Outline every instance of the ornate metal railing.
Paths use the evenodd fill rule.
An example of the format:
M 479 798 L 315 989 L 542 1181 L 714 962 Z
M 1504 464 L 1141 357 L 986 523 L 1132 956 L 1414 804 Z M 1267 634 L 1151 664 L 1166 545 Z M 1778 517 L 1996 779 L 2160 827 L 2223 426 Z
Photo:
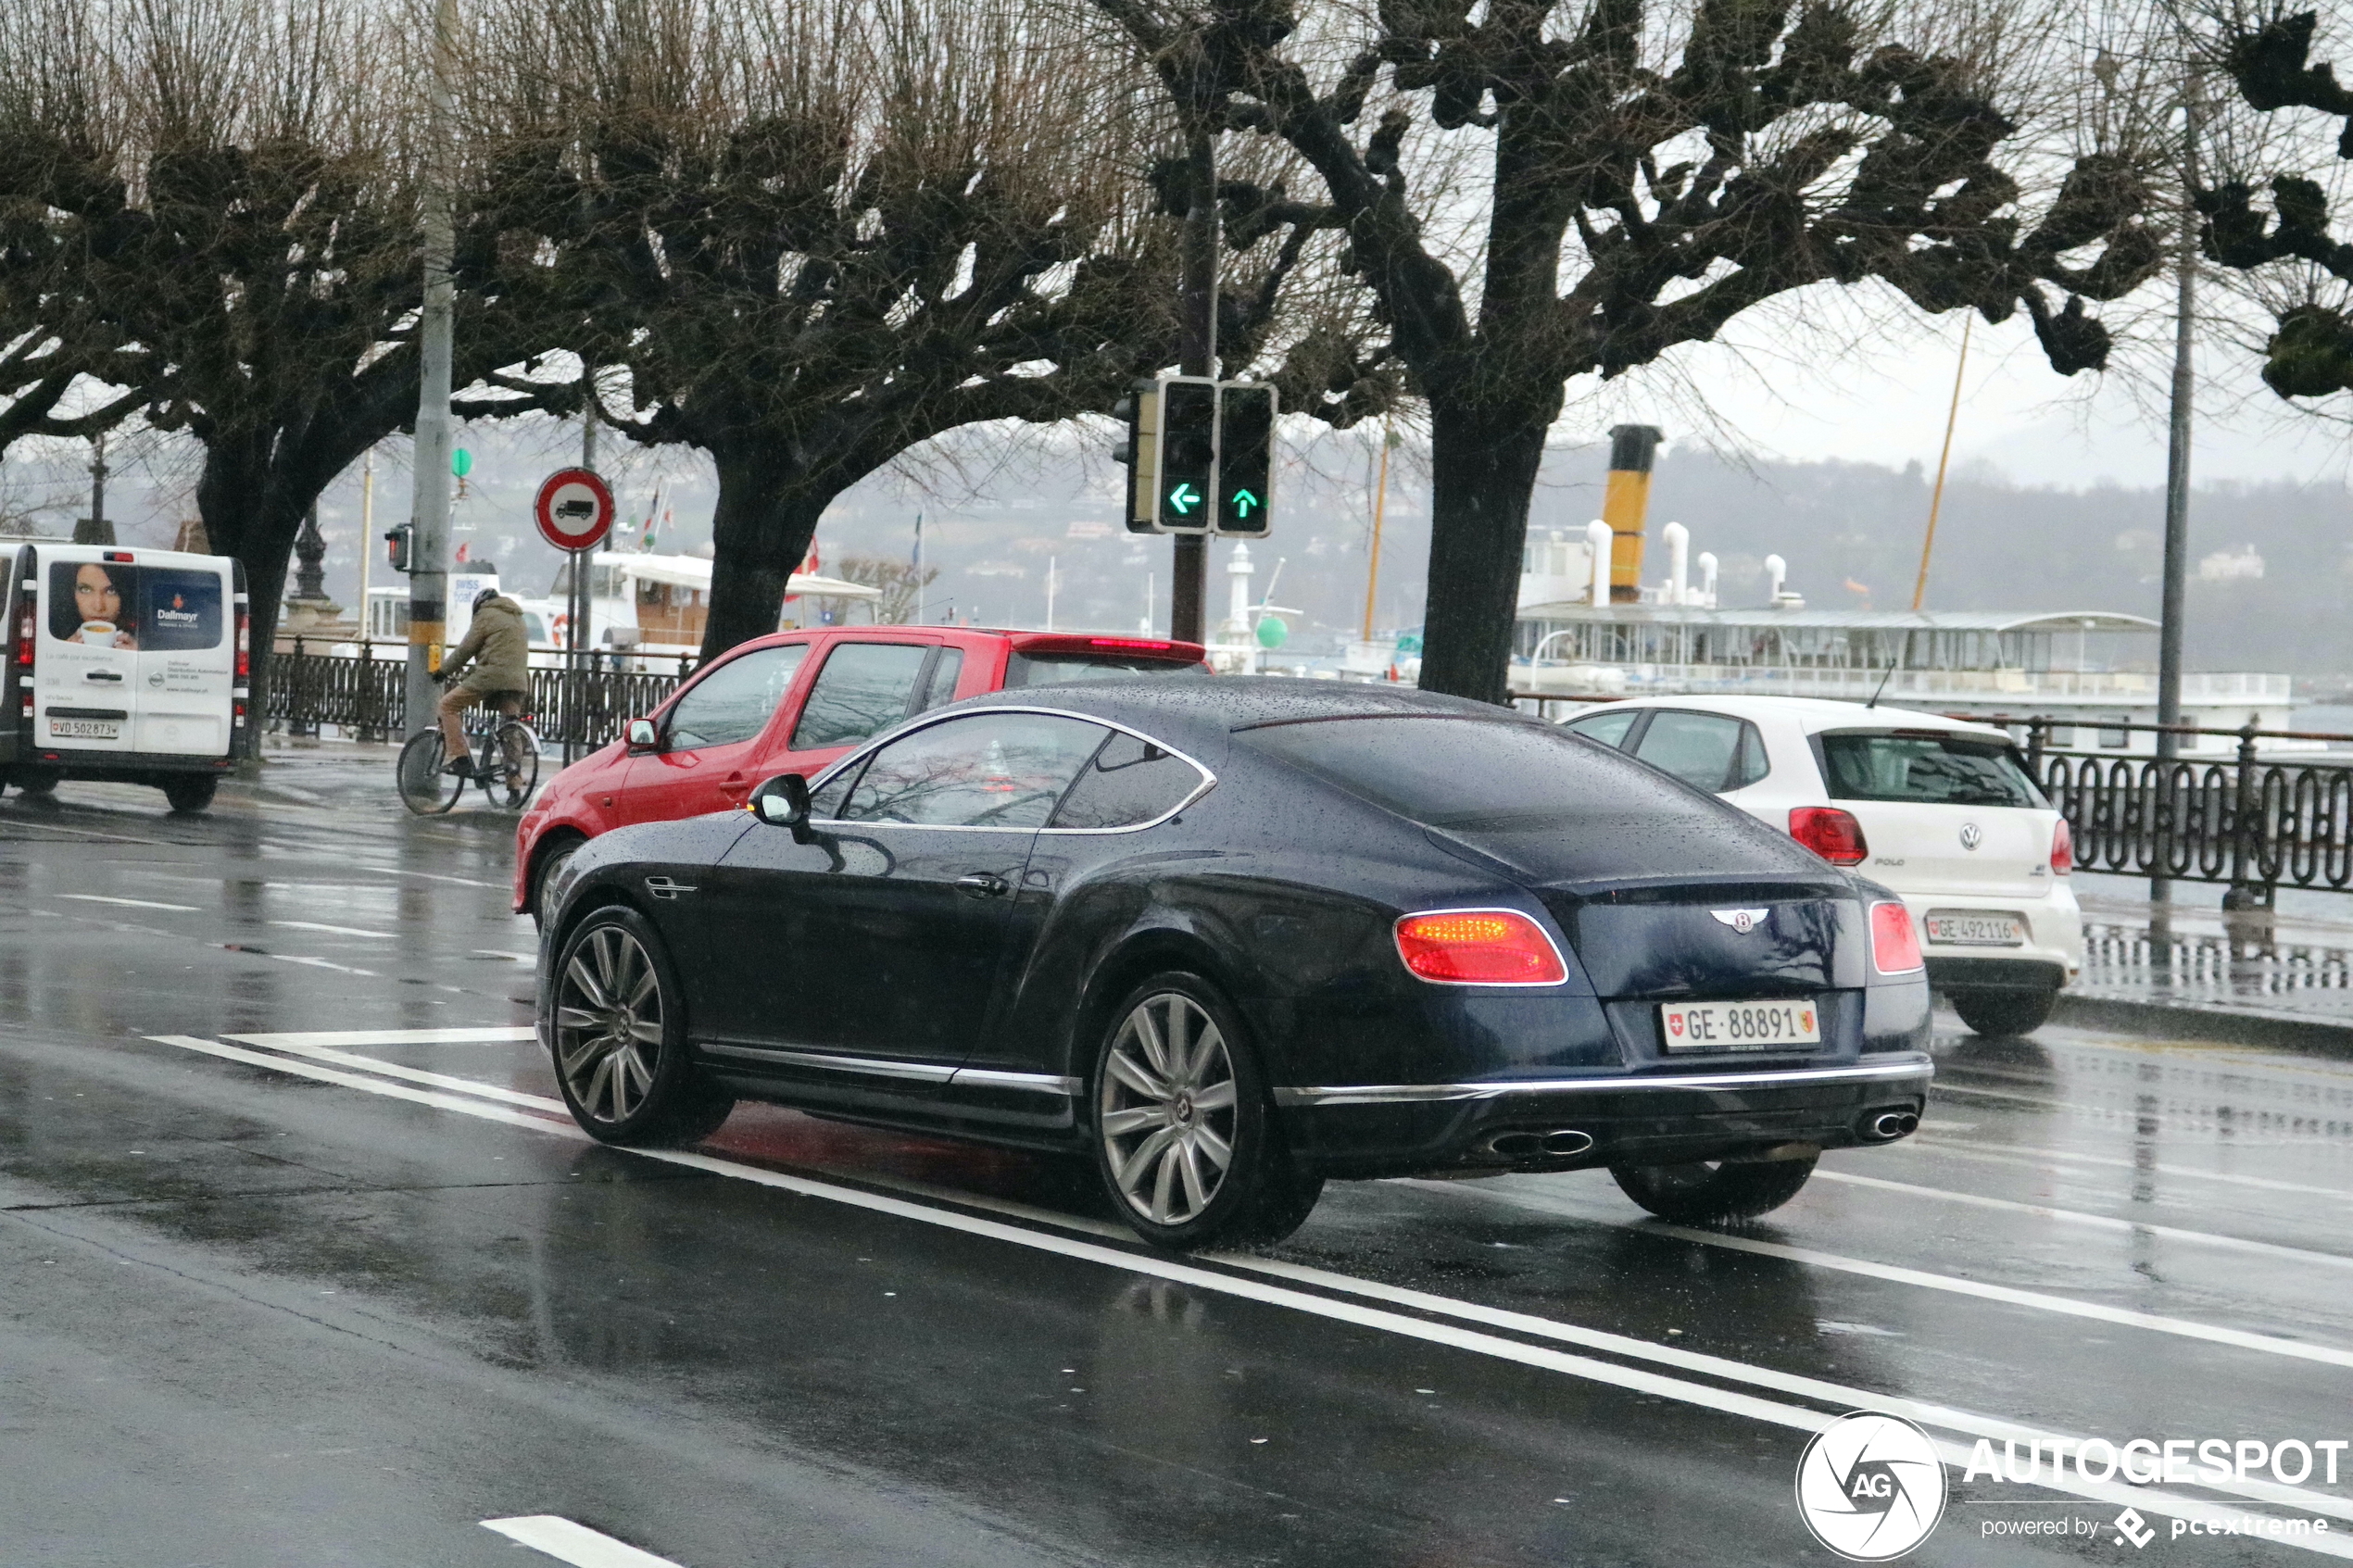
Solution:
M 2054 728 L 2073 728 L 2076 721 L 2037 718 L 2022 721 L 2029 766 L 2070 823 L 2078 868 L 2088 872 L 2226 884 L 2225 908 L 2269 907 L 2280 886 L 2353 892 L 2353 753 L 2264 756 L 2264 742 L 2353 744 L 2353 736 L 2259 730 L 2252 726 L 2229 731 L 2102 721 L 2098 728 L 2112 733 L 2235 737 L 2233 752 L 2171 758 L 2108 755 L 2053 747 L 2048 743 Z
M 394 646 L 382 653 L 365 644 L 357 654 L 309 651 L 300 638 L 271 658 L 264 708 L 265 723 L 271 731 L 314 736 L 330 727 L 361 741 L 393 739 L 406 734 L 405 647 Z M 628 656 L 598 655 L 596 667 L 575 672 L 558 668 L 532 670 L 533 724 L 545 743 L 594 748 L 617 737 L 627 719 L 653 710 L 691 671 L 691 659 L 679 658 L 675 671 L 614 668 Z

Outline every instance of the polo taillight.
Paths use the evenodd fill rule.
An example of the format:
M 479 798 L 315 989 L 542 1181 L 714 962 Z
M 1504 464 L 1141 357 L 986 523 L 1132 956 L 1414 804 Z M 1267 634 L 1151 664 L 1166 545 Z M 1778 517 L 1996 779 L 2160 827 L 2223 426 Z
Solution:
M 1477 985 L 1554 985 L 1567 981 L 1566 963 L 1547 934 L 1529 917 L 1517 911 L 1475 909 L 1433 911 L 1408 915 L 1397 921 L 1393 933 L 1399 954 L 1408 970 L 1424 980 L 1443 984 Z
M 1874 966 L 1882 974 L 1899 974 L 1919 970 L 1925 966 L 1917 933 L 1906 907 L 1899 902 L 1878 902 L 1870 908 L 1870 923 Z
M 2049 860 L 2050 871 L 2057 876 L 2067 876 L 2071 873 L 2074 864 L 2070 829 L 2066 820 L 2062 818 L 2056 822 Z
M 1860 864 L 1869 855 L 1868 842 L 1857 820 L 1847 810 L 1826 807 L 1798 807 L 1790 811 L 1789 831 L 1793 838 L 1834 865 L 1848 866 Z

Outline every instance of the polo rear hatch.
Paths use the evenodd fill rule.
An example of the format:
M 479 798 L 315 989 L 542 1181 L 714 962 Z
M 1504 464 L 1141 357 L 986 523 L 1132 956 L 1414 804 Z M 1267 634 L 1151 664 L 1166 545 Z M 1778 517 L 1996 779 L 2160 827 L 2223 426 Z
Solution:
M 2055 842 L 2059 820 L 2006 737 L 1945 729 L 1836 729 L 1812 737 L 1831 802 L 1855 818 L 1867 840 L 1868 855 L 1859 870 L 1904 892 L 1991 897 L 2039 897 L 2053 886 Z

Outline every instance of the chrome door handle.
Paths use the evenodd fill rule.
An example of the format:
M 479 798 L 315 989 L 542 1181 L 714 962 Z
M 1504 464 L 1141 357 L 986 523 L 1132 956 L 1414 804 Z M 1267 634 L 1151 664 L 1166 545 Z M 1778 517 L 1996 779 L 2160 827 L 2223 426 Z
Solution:
M 656 897 L 663 899 L 673 899 L 684 894 L 690 894 L 698 890 L 696 885 L 680 884 L 666 875 L 645 878 L 645 885 Z
M 1010 884 L 1003 877 L 991 873 L 983 872 L 970 874 L 958 878 L 956 886 L 975 896 L 983 897 L 1002 896 L 1009 891 Z

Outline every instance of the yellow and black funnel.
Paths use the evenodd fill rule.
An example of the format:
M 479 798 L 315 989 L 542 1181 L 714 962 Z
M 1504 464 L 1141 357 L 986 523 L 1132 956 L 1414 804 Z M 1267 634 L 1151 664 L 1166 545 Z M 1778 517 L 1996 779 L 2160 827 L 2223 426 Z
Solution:
M 1602 517 L 1612 531 L 1610 596 L 1613 603 L 1630 603 L 1639 600 L 1648 497 L 1655 450 L 1664 434 L 1657 427 L 1628 424 L 1611 428 L 1611 452 Z

